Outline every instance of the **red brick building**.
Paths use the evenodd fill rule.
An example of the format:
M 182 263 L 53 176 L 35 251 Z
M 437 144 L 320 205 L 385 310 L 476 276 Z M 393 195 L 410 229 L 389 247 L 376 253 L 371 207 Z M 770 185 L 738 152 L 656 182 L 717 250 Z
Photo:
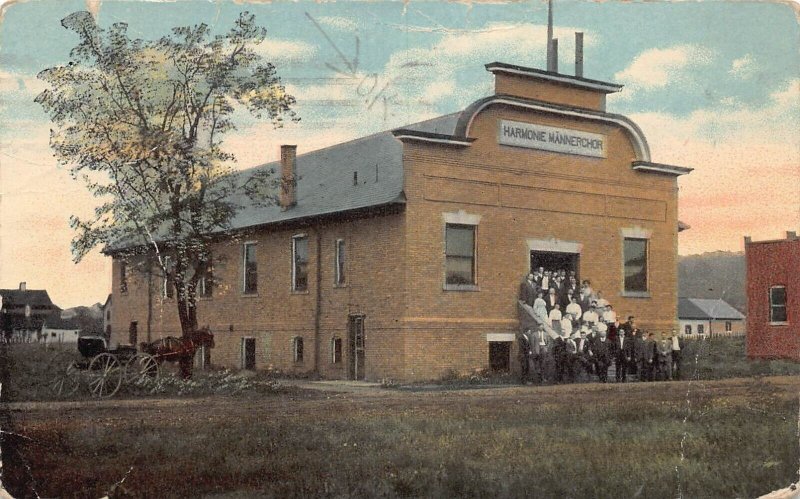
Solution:
M 795 232 L 787 232 L 787 239 L 753 242 L 749 237 L 745 238 L 748 311 L 747 318 L 747 357 L 752 358 L 783 358 L 800 360 L 800 291 L 800 241 Z
M 326 378 L 429 380 L 449 372 L 516 368 L 517 298 L 521 278 L 542 261 L 575 271 L 611 302 L 621 317 L 634 313 L 640 326 L 664 332 L 677 327 L 677 178 L 692 169 L 654 163 L 641 130 L 626 117 L 606 112 L 606 95 L 621 90 L 621 85 L 502 63 L 490 63 L 485 68 L 495 76 L 495 93 L 456 113 L 296 156 L 294 146 L 283 146 L 281 162 L 261 166 L 298 174 L 297 188 L 284 206 L 246 208 L 233 221 L 235 235 L 219 241 L 213 252 L 215 288 L 198 301 L 198 321 L 214 331 L 216 346 L 210 357 L 211 364 L 258 369 L 270 367 L 292 372 L 317 372 Z M 136 343 L 179 332 L 175 302 L 157 280 L 131 271 L 137 264 L 114 259 L 112 341 Z M 242 184 L 256 170 L 241 172 Z

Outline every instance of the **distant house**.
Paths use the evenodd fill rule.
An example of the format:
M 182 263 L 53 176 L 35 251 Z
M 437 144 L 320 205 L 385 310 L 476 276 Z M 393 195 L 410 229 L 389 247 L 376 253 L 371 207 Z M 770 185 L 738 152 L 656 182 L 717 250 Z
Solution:
M 111 326 L 112 304 L 112 294 L 109 294 L 105 303 L 102 307 L 103 317 L 103 333 L 109 338 L 111 334 Z
M 60 310 L 60 313 L 49 318 L 45 323 L 43 327 L 40 341 L 51 343 L 77 343 L 78 338 L 84 330 L 84 326 L 78 313 L 75 309 L 69 309 L 65 310 Z
M 708 335 L 721 333 L 740 334 L 745 333 L 745 316 L 725 301 L 720 299 L 679 298 L 678 307 L 679 324 L 683 335 Z
M 747 355 L 751 358 L 783 358 L 800 360 L 800 271 L 800 239 L 795 232 L 788 231 L 786 239 L 754 242 L 749 237 L 745 237 L 746 272 L 747 277 L 748 323 Z
M 32 341 L 41 339 L 43 329 L 47 323 L 54 323 L 60 320 L 60 309 L 53 304 L 46 290 L 28 290 L 25 282 L 21 282 L 18 289 L 0 289 L 0 328 L 3 332 L 5 337 L 12 341 L 21 342 Z

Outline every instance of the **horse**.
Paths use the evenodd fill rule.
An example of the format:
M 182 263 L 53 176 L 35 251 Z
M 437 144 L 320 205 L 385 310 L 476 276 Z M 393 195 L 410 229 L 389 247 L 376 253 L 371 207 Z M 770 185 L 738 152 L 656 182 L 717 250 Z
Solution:
M 181 377 L 187 380 L 191 375 L 191 366 L 197 349 L 201 347 L 214 348 L 214 336 L 208 327 L 190 332 L 188 335 L 178 338 L 172 336 L 159 339 L 151 343 L 142 342 L 140 345 L 142 351 L 153 356 L 159 364 L 165 362 L 179 362 Z

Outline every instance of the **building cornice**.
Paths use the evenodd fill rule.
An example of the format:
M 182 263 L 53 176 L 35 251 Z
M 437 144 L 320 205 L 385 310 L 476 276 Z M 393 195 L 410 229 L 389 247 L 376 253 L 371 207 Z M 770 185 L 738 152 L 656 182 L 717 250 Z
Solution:
M 509 74 L 523 76 L 535 79 L 543 80 L 557 84 L 562 85 L 590 90 L 607 94 L 619 92 L 623 87 L 623 85 L 558 73 L 527 67 L 498 62 L 493 62 L 485 65 L 486 69 L 494 74 Z
M 654 173 L 677 176 L 688 174 L 693 170 L 693 168 L 670 165 L 657 163 L 653 163 L 648 161 L 634 161 L 631 167 L 635 170 L 650 173 Z
M 525 109 L 558 116 L 563 116 L 588 120 L 618 126 L 624 129 L 632 140 L 637 160 L 650 163 L 650 152 L 649 147 L 642 131 L 635 123 L 625 116 L 602 112 L 583 108 L 557 105 L 541 101 L 510 96 L 501 94 L 497 94 L 476 101 L 466 108 L 461 114 L 456 125 L 454 136 L 468 140 L 470 130 L 475 118 L 483 111 L 490 106 L 503 105 L 514 108 Z

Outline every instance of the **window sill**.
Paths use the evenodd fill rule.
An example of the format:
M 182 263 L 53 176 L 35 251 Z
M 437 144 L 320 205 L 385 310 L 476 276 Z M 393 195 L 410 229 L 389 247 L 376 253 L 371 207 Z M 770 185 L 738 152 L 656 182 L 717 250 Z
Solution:
M 340 289 L 347 288 L 350 286 L 346 283 L 338 284 L 334 283 L 333 286 L 334 289 Z
M 214 297 L 210 296 L 198 296 L 197 299 L 197 301 L 212 301 Z
M 644 292 L 636 291 L 623 291 L 621 294 L 622 297 L 631 298 L 643 298 L 648 299 L 652 297 L 649 291 L 642 291 Z
M 444 291 L 457 291 L 476 292 L 480 291 L 480 287 L 474 284 L 468 285 L 470 284 L 445 284 L 443 288 Z
M 790 322 L 786 321 L 779 321 L 777 322 L 769 322 L 769 325 L 772 326 L 788 326 Z
M 291 294 L 294 295 L 307 295 L 309 294 L 309 290 L 291 290 Z
M 242 293 L 239 295 L 243 298 L 256 298 L 259 296 L 258 293 Z

